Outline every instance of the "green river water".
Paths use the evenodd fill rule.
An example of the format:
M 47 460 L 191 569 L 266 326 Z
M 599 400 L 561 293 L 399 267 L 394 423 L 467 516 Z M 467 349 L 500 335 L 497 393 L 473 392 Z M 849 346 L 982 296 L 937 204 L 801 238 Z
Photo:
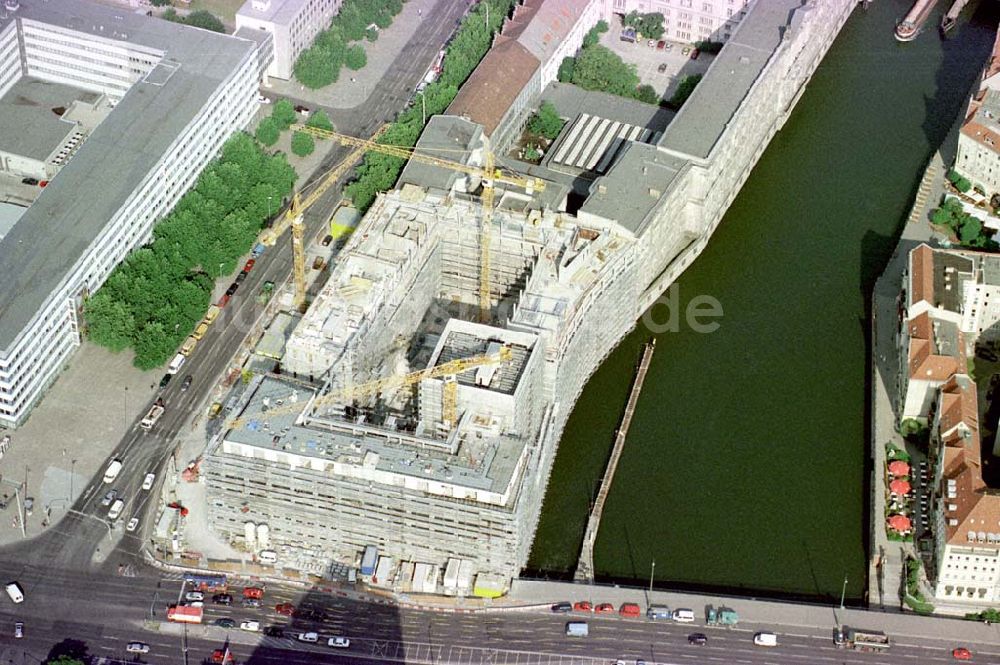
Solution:
M 957 118 L 989 54 L 1000 10 L 994 2 L 972 3 L 946 42 L 935 29 L 947 2 L 943 0 L 918 40 L 904 45 L 893 40 L 894 23 L 909 10 L 910 0 L 875 0 L 867 11 L 857 8 L 815 74 L 789 121 L 772 141 L 701 257 L 675 284 L 681 305 L 703 293 L 717 298 L 725 310 L 718 331 L 701 335 L 687 328 L 661 335 L 605 510 L 594 556 L 599 579 L 647 584 L 655 561 L 655 579 L 663 586 L 837 598 L 846 575 L 848 598 L 862 597 L 866 574 L 868 305 L 873 284 L 890 255 L 924 167 Z M 650 336 L 641 323 L 591 379 L 564 430 L 527 574 L 563 576 L 574 569 L 591 499 L 599 483 L 643 342 Z

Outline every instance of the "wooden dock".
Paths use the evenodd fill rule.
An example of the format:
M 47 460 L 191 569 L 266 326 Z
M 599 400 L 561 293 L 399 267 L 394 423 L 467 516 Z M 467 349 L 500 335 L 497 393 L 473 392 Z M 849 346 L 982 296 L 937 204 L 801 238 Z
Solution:
M 591 509 L 574 578 L 578 581 L 593 581 L 593 549 L 599 527 L 605 501 L 609 493 L 615 472 L 622 453 L 631 421 L 655 347 L 655 339 L 651 339 L 644 347 L 623 417 L 616 433 L 614 445 L 596 498 Z

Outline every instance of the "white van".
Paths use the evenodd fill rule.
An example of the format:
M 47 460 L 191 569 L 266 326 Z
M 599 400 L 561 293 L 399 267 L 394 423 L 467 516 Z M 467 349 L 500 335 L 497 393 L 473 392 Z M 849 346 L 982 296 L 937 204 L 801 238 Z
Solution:
M 172 375 L 178 373 L 178 372 L 186 360 L 186 356 L 182 353 L 177 353 L 168 366 L 167 373 Z
M 18 583 L 16 582 L 10 582 L 5 587 L 6 592 L 13 602 L 17 604 L 23 602 L 24 598 L 23 592 Z
M 754 635 L 753 642 L 756 646 L 772 647 L 776 647 L 778 643 L 776 634 L 771 632 L 759 632 Z
M 123 465 L 121 461 L 116 459 L 111 462 L 107 468 L 103 481 L 107 484 L 112 483 L 117 477 Z
M 124 501 L 118 498 L 112 505 L 109 511 L 108 515 L 108 519 L 112 521 L 116 520 L 121 514 L 123 510 L 124 506 Z
M 682 608 L 674 611 L 673 615 L 673 619 L 675 622 L 686 623 L 690 623 L 695 621 L 695 617 L 694 612 L 690 609 Z
M 583 637 L 587 637 L 589 634 L 589 627 L 587 622 L 578 621 L 576 622 L 568 622 L 566 625 L 566 636 Z

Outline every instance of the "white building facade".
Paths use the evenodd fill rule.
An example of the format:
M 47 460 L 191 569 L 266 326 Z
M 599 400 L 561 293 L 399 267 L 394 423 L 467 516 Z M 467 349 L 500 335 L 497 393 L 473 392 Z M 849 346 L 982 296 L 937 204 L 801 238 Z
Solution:
M 244 28 L 269 32 L 273 38 L 274 59 L 266 71 L 266 75 L 285 80 L 292 78 L 295 61 L 302 52 L 311 46 L 316 36 L 330 25 L 331 20 L 338 12 L 343 0 L 247 0 L 236 14 L 236 29 Z
M 23 56 L 13 72 L 105 95 L 112 111 L 0 243 L 0 273 L 10 277 L 12 291 L 0 315 L 0 424 L 19 425 L 80 341 L 80 314 L 83 300 L 101 286 L 112 270 L 128 253 L 150 239 L 153 225 L 171 209 L 230 135 L 248 126 L 257 108 L 256 91 L 270 43 L 213 33 L 72 0 L 56 4 L 21 6 L 0 29 L 4 40 L 14 39 Z M 201 80 L 197 52 L 186 56 L 184 50 L 214 47 L 225 69 L 209 85 L 192 83 L 191 76 Z M 76 228 L 86 245 L 71 244 L 49 233 L 46 224 Z M 0 54 L 9 53 L 9 41 L 0 43 Z M 27 244 L 40 246 L 25 252 Z

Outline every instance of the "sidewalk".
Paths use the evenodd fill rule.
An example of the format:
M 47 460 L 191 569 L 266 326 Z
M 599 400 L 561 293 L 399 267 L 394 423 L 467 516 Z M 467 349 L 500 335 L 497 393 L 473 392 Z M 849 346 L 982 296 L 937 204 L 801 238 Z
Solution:
M 25 423 L 19 429 L 7 431 L 11 442 L 0 458 L 0 495 L 7 494 L 10 501 L 6 509 L 0 510 L 0 546 L 40 535 L 47 527 L 57 523 L 95 475 L 103 470 L 106 459 L 138 416 L 145 412 L 153 396 L 162 372 L 138 370 L 132 366 L 132 352 L 115 353 L 85 341 L 67 361 L 67 367 L 46 392 Z M 33 498 L 33 507 L 22 532 L 19 516 L 20 508 L 15 500 L 15 487 L 22 498 Z
M 897 413 L 901 352 L 896 346 L 899 323 L 898 302 L 902 288 L 902 279 L 910 250 L 924 242 L 937 245 L 928 219 L 943 195 L 945 167 L 939 152 L 934 154 L 920 183 L 911 212 L 893 254 L 874 288 L 872 307 L 872 412 L 871 453 L 873 462 L 870 499 L 872 539 L 869 563 L 869 607 L 881 609 L 898 609 L 903 607 L 903 581 L 906 557 L 918 557 L 914 543 L 889 541 L 885 527 L 886 505 L 886 444 L 891 443 L 906 451 L 907 445 L 898 431 L 899 417 Z

